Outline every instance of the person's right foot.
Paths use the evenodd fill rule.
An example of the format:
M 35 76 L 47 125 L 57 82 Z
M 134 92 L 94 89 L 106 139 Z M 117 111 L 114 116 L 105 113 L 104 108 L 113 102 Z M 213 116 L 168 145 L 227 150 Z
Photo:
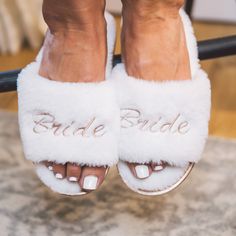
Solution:
M 97 82 L 105 80 L 105 72 L 107 51 L 106 42 L 106 24 L 104 16 L 105 3 L 104 0 L 86 0 L 82 1 L 74 0 L 64 0 L 59 3 L 55 0 L 44 0 L 43 7 L 43 12 L 44 18 L 49 28 L 45 38 L 42 61 L 39 72 L 40 75 L 49 79 L 64 82 Z M 103 181 L 106 174 L 107 167 L 96 167 L 82 166 L 71 163 L 66 163 L 65 165 L 49 162 L 46 159 L 43 163 L 52 171 L 57 179 L 67 179 L 72 182 L 77 182 L 84 191 L 90 191 L 96 189 Z M 77 154 L 79 159 L 80 153 Z
M 145 80 L 154 81 L 181 80 L 187 80 L 191 78 L 190 65 L 184 30 L 181 18 L 179 14 L 179 10 L 182 6 L 184 2 L 183 0 L 158 0 L 154 1 L 146 0 L 122 0 L 123 4 L 123 24 L 121 40 L 122 48 L 122 59 L 125 65 L 126 70 L 129 76 Z M 143 179 L 148 178 L 153 172 L 162 170 L 169 164 L 165 163 L 148 163 L 144 164 L 134 163 L 127 163 L 131 171 L 136 178 Z

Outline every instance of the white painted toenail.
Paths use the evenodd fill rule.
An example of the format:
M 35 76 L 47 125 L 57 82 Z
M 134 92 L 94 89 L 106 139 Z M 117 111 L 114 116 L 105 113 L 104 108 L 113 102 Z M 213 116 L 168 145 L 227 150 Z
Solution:
M 154 167 L 154 170 L 157 171 L 163 170 L 165 168 L 161 165 L 158 165 Z
M 150 175 L 148 166 L 144 165 L 137 165 L 135 168 L 136 173 L 138 178 L 142 179 L 145 178 L 149 177 L 149 175 Z
M 51 172 L 53 169 L 53 167 L 52 166 L 48 166 L 48 168 Z
M 87 176 L 84 178 L 83 187 L 84 189 L 89 190 L 95 190 L 97 187 L 98 178 L 95 176 L 89 175 L 91 176 Z
M 54 176 L 58 179 L 63 179 L 63 178 L 62 174 L 58 173 Z
M 69 177 L 69 181 L 72 182 L 77 182 L 78 180 L 78 178 L 76 177 Z

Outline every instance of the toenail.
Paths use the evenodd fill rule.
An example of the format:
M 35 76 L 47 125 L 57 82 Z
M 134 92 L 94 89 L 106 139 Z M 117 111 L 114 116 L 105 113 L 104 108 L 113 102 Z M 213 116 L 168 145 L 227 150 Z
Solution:
M 163 170 L 165 168 L 161 165 L 158 165 L 154 167 L 154 170 L 157 171 Z
M 78 178 L 76 177 L 69 177 L 69 181 L 72 182 L 77 182 L 78 180 Z
M 53 169 L 53 167 L 52 166 L 48 166 L 48 168 L 51 172 Z
M 91 176 L 87 176 L 84 178 L 83 187 L 84 189 L 89 190 L 95 190 L 97 186 L 98 178 L 95 176 L 89 175 Z
M 54 176 L 58 179 L 63 179 L 63 178 L 62 174 L 58 173 Z
M 149 177 L 149 175 L 150 175 L 148 166 L 144 165 L 137 165 L 135 168 L 136 173 L 137 177 L 141 179 Z

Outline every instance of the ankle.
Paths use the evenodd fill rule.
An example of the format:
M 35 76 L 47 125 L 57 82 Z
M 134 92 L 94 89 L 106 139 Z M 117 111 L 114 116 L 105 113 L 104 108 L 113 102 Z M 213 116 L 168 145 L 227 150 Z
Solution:
M 151 8 L 145 8 L 145 7 L 132 10 L 133 9 L 127 8 L 123 9 L 124 21 L 122 32 L 122 58 L 126 68 L 128 75 L 147 80 L 171 80 L 190 79 L 190 70 L 189 61 L 182 21 L 179 12 L 179 6 L 173 6 L 165 15 L 166 8 L 164 7 L 155 9 Z M 144 2 L 141 0 L 136 0 L 139 2 Z M 165 0 L 166 3 L 171 1 Z M 150 6 L 154 7 L 152 3 Z M 130 15 L 128 11 L 132 12 Z
M 39 72 L 40 75 L 49 79 L 54 80 L 65 82 L 90 82 L 101 81 L 105 79 L 106 55 L 107 55 L 106 42 L 106 37 L 105 32 L 97 37 L 88 33 L 82 32 L 80 34 L 74 33 L 65 34 L 59 33 L 53 36 L 49 31 L 45 39 L 43 56 Z
M 179 17 L 179 11 L 182 6 L 183 6 L 184 2 L 184 0 L 158 0 L 154 1 L 144 0 L 122 0 L 123 4 L 123 10 L 122 12 L 124 20 L 132 21 L 132 18 L 138 25 L 142 22 L 159 21 L 164 21 L 173 20 Z
M 43 56 L 39 72 L 40 75 L 52 80 L 56 80 L 64 82 L 90 82 L 101 81 L 105 79 L 105 72 L 107 51 L 106 44 L 106 24 L 105 19 L 97 22 L 97 28 L 88 27 L 80 28 L 80 26 L 76 29 L 60 28 L 52 33 L 49 30 L 45 39 Z
M 86 0 L 82 1 L 74 0 L 63 0 L 59 5 L 57 0 L 44 0 L 43 5 L 43 16 L 49 28 L 51 33 L 65 31 L 65 32 L 69 31 L 88 30 L 93 30 L 97 27 L 93 26 L 103 22 L 104 22 L 104 18 L 105 2 L 104 0 Z

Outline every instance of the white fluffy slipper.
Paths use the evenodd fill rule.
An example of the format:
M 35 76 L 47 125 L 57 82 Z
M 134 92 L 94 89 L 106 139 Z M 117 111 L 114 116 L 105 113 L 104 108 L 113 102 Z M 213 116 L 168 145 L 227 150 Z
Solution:
M 50 161 L 63 164 L 68 162 L 91 166 L 105 166 L 110 167 L 118 162 L 118 157 L 117 140 L 119 132 L 119 109 L 117 105 L 115 93 L 111 81 L 107 80 L 103 82 L 93 83 L 67 83 L 52 81 L 38 75 L 42 54 L 42 50 L 34 63 L 27 66 L 20 74 L 18 80 L 19 118 L 20 131 L 26 158 L 36 163 L 36 170 L 39 177 L 43 183 L 56 192 L 69 195 L 78 195 L 83 194 L 78 183 L 72 183 L 65 179 L 61 180 L 56 179 L 53 172 L 39 162 Z M 108 77 L 112 68 L 112 60 L 115 41 L 115 22 L 112 16 L 106 13 L 108 45 L 108 56 L 106 76 Z
M 118 164 L 118 170 L 124 182 L 132 189 L 137 192 L 148 195 L 158 195 L 169 191 L 179 185 L 186 177 L 196 162 L 200 159 L 208 133 L 208 123 L 210 115 L 210 83 L 205 72 L 200 67 L 198 57 L 197 46 L 191 23 L 185 12 L 181 9 L 180 13 L 184 26 L 191 67 L 192 80 L 178 81 L 167 81 L 163 82 L 149 81 L 134 78 L 127 75 L 123 64 L 117 65 L 113 70 L 112 78 L 117 90 L 119 104 L 121 111 L 121 133 L 119 147 L 120 160 Z M 168 163 L 167 167 L 160 171 L 152 173 L 150 177 L 141 180 L 134 177 L 127 165 L 126 162 L 143 164 L 152 162 L 157 163 L 165 162 Z

